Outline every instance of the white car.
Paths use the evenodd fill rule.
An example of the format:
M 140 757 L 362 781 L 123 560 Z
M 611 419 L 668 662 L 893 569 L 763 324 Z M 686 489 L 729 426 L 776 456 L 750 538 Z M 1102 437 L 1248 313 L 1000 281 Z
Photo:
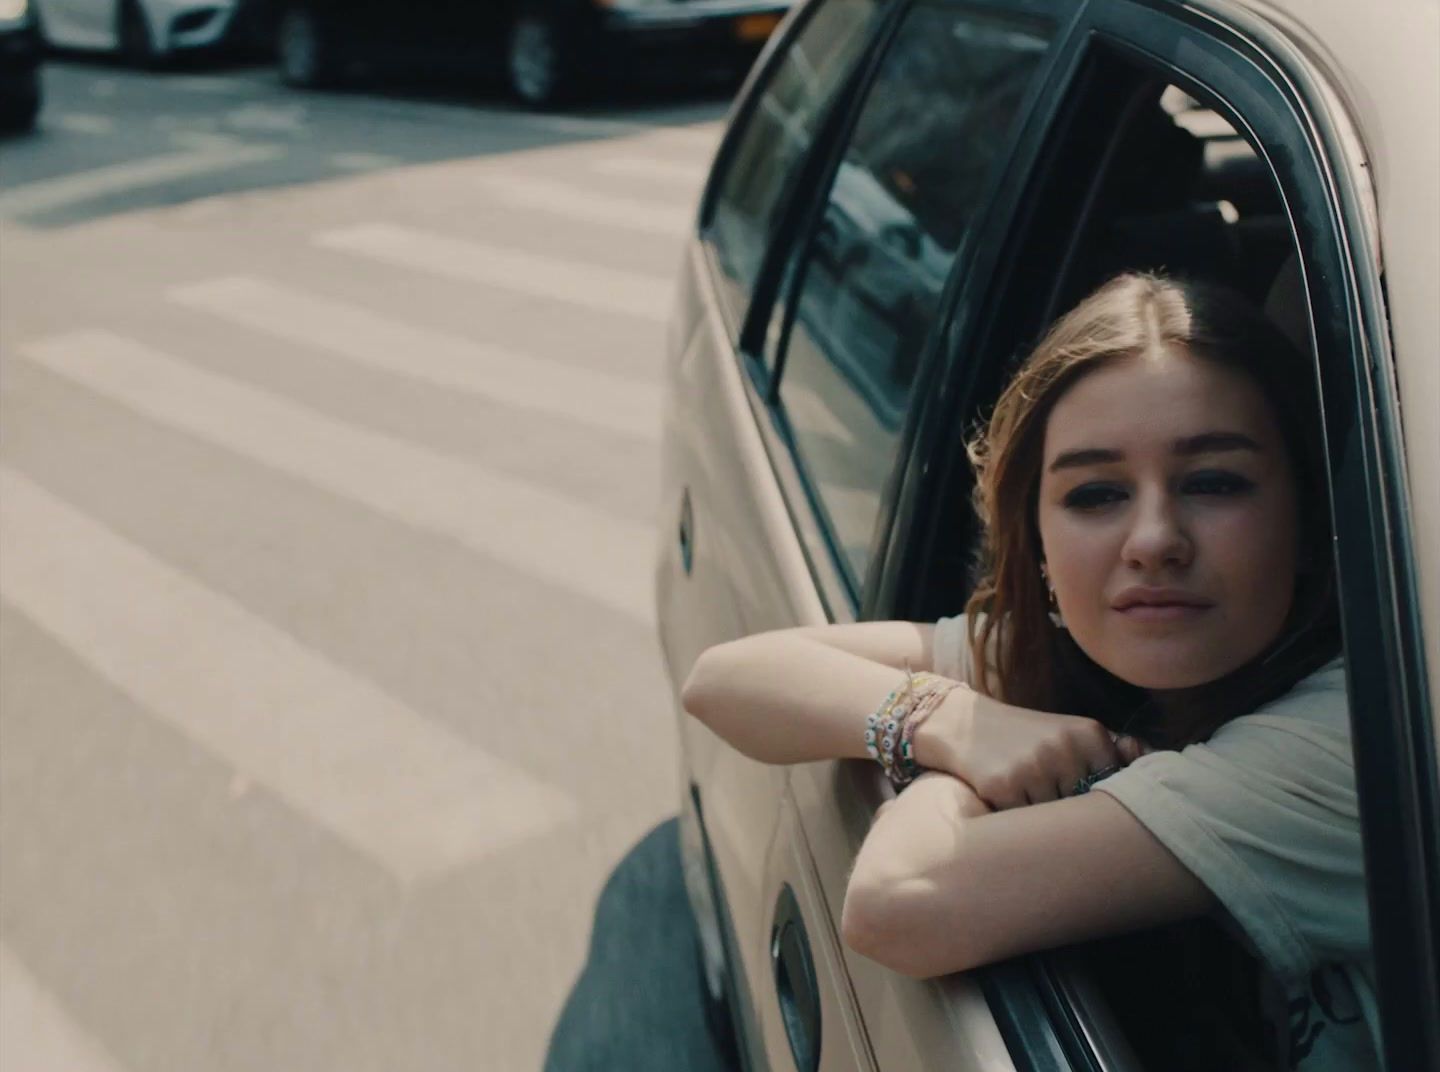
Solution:
M 219 44 L 231 29 L 241 0 L 37 0 L 42 35 L 49 46 L 118 53 L 136 65 L 145 65 L 175 53 Z

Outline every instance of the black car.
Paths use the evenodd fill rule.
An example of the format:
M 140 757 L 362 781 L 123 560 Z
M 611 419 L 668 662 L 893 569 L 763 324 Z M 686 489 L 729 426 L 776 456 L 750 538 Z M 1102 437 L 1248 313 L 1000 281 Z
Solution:
M 291 85 L 313 88 L 362 70 L 402 66 L 500 72 L 515 94 L 528 104 L 547 105 L 573 98 L 606 78 L 644 73 L 717 71 L 738 74 L 747 69 L 788 8 L 792 0 L 420 0 L 401 7 L 373 0 L 276 0 L 269 16 L 281 77 Z
M 25 0 L 0 0 L 0 128 L 7 130 L 26 129 L 33 125 L 40 106 L 41 94 L 39 71 L 41 49 L 32 5 Z

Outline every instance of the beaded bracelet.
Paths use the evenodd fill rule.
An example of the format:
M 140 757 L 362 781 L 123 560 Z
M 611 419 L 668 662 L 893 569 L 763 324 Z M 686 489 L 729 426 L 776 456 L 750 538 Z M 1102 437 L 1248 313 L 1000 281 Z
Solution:
M 956 684 L 929 672 L 915 673 L 906 668 L 906 681 L 890 693 L 877 711 L 867 717 L 864 739 L 867 753 L 880 764 L 887 776 L 897 786 L 905 786 L 921 772 L 913 757 L 912 733 Z
M 931 675 L 925 691 L 904 723 L 900 738 L 897 766 L 898 776 L 892 775 L 897 787 L 903 787 L 915 779 L 923 770 L 914 758 L 914 736 L 919 727 L 940 705 L 948 694 L 958 687 L 958 683 Z
M 865 737 L 867 752 L 880 763 L 887 776 L 895 778 L 895 750 L 904 720 L 910 711 L 907 701 L 914 688 L 916 676 L 907 670 L 905 683 L 890 693 L 879 709 L 867 717 Z

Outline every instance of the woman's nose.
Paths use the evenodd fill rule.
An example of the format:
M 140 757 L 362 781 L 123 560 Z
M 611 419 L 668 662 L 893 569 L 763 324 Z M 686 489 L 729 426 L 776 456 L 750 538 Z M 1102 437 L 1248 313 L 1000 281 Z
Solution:
M 1137 569 L 1147 571 L 1169 566 L 1187 566 L 1193 557 L 1193 546 L 1175 502 L 1169 495 L 1162 493 L 1140 494 L 1132 515 L 1132 524 L 1122 552 L 1127 565 Z

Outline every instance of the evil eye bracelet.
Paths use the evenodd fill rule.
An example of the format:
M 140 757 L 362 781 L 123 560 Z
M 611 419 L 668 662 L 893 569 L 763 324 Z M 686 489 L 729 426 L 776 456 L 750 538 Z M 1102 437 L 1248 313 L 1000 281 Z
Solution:
M 903 720 L 909 712 L 907 701 L 914 686 L 914 675 L 907 671 L 905 682 L 890 693 L 877 711 L 867 717 L 865 737 L 867 753 L 881 765 L 887 776 L 895 778 L 895 750 L 903 725 Z
M 931 673 L 914 673 L 907 669 L 905 682 L 890 693 L 877 710 L 867 717 L 864 739 L 867 753 L 880 764 L 887 776 L 898 786 L 905 786 L 921 772 L 913 757 L 913 732 L 956 684 Z

